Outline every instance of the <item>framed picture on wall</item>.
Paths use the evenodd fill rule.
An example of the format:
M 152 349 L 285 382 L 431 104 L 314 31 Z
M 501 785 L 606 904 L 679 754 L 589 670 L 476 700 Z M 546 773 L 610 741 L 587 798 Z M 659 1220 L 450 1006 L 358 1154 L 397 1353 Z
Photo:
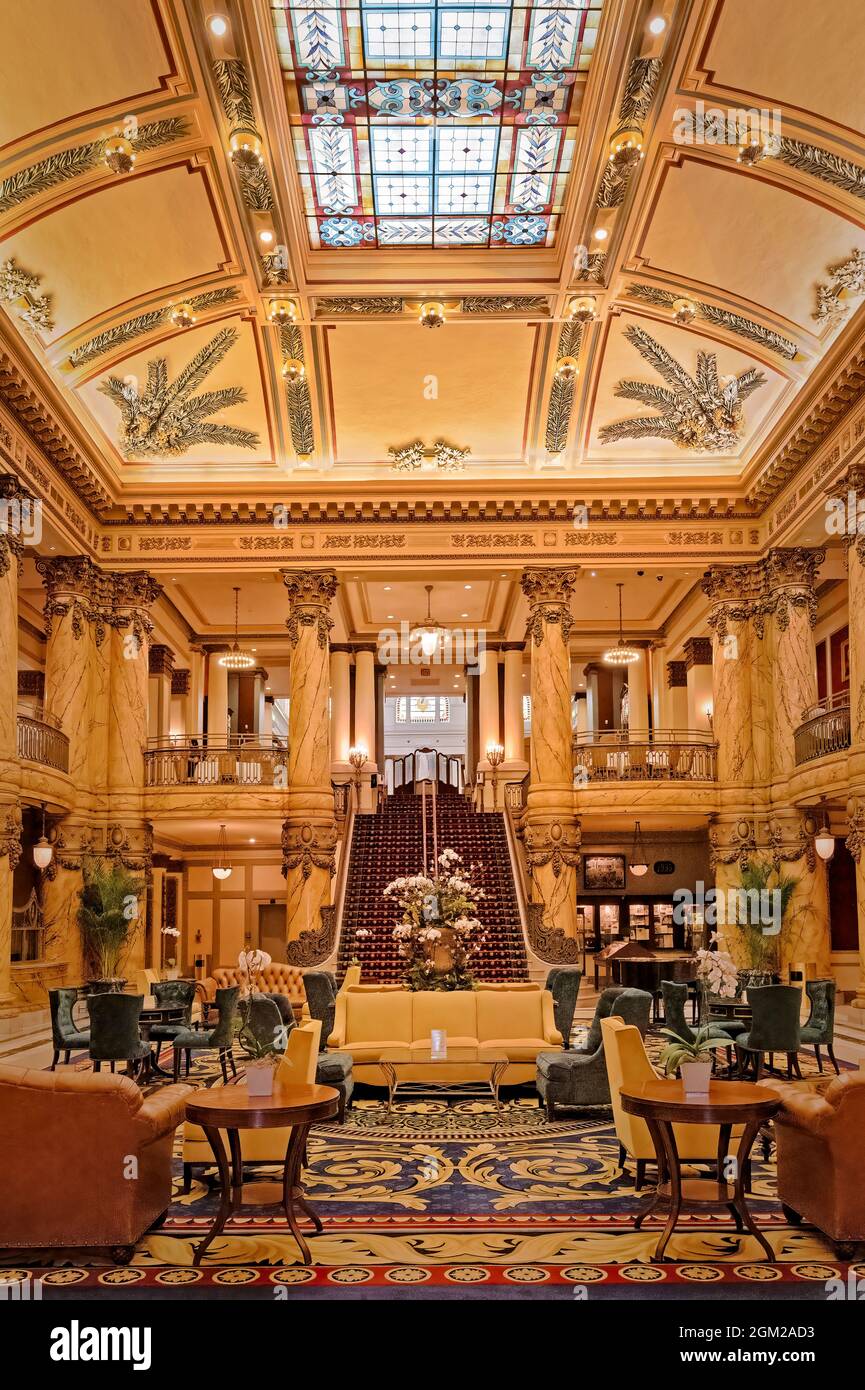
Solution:
M 586 855 L 583 860 L 583 885 L 586 890 L 621 890 L 625 888 L 625 855 Z

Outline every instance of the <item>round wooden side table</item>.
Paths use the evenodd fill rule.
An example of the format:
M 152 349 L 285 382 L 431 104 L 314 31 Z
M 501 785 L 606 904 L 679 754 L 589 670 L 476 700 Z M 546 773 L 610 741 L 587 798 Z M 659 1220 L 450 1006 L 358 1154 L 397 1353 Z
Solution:
M 207 1248 L 242 1205 L 243 1175 L 240 1130 L 246 1129 L 291 1127 L 284 1165 L 282 1200 L 288 1225 L 298 1245 L 303 1263 L 311 1264 L 311 1253 L 298 1225 L 298 1207 L 313 1223 L 318 1234 L 323 1224 L 305 1199 L 301 1184 L 301 1168 L 310 1125 L 337 1115 L 340 1095 L 334 1088 L 320 1085 L 281 1085 L 276 1081 L 272 1096 L 249 1096 L 246 1085 L 236 1084 L 199 1090 L 186 1101 L 186 1119 L 202 1127 L 214 1153 L 221 1182 L 220 1205 L 213 1225 L 195 1251 L 193 1265 L 198 1267 Z M 221 1131 L 227 1130 L 231 1157 L 230 1169 Z
M 666 1198 L 670 1206 L 667 1222 L 657 1244 L 653 1261 L 663 1261 L 665 1250 L 683 1206 L 728 1209 L 732 1215 L 738 1232 L 746 1230 L 756 1238 L 769 1260 L 775 1260 L 773 1249 L 754 1223 L 746 1202 L 744 1184 L 749 1154 L 761 1126 L 779 1110 L 782 1101 L 764 1088 L 745 1082 L 712 1080 L 706 1096 L 685 1095 L 682 1081 L 658 1079 L 620 1090 L 623 1110 L 645 1120 L 654 1145 L 658 1169 L 658 1181 L 653 1199 L 635 1220 L 639 1230 L 644 1220 Z M 717 1179 L 683 1179 L 673 1126 L 677 1123 L 719 1125 Z M 744 1128 L 738 1148 L 733 1182 L 723 1180 L 723 1165 L 727 1156 L 732 1126 L 742 1124 Z

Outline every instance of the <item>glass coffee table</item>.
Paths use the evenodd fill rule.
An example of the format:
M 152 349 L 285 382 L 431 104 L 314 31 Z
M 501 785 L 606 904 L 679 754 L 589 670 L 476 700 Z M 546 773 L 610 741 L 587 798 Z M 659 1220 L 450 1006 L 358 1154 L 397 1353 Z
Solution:
M 430 1047 L 420 1049 L 402 1048 L 385 1050 L 378 1061 L 388 1086 L 388 1117 L 397 1093 L 406 1098 L 430 1093 L 462 1099 L 488 1099 L 491 1094 L 500 1111 L 499 1085 L 510 1062 L 506 1054 L 498 1051 L 487 1051 L 481 1048 L 453 1046 L 448 1048 L 445 1057 L 433 1056 Z M 464 1071 L 468 1066 L 477 1075 L 463 1081 L 454 1078 L 453 1071 Z

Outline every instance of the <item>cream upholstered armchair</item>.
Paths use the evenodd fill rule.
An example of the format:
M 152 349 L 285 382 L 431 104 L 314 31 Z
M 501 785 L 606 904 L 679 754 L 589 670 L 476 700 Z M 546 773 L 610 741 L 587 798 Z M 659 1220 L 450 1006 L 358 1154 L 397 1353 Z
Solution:
M 655 1149 L 645 1120 L 624 1112 L 620 1094 L 622 1087 L 632 1088 L 659 1077 L 648 1056 L 639 1029 L 617 1017 L 601 1019 L 601 1025 L 615 1127 L 619 1145 L 619 1163 L 624 1170 L 627 1157 L 636 1161 L 635 1190 L 639 1191 L 644 1183 L 646 1164 L 656 1162 Z M 717 1163 L 717 1151 L 720 1131 L 718 1126 L 675 1124 L 674 1129 L 677 1150 L 683 1162 Z M 739 1138 L 742 1126 L 733 1128 L 731 1140 Z
M 315 1020 L 293 1028 L 289 1034 L 285 1052 L 277 1064 L 277 1082 L 312 1085 L 315 1081 L 321 1029 L 320 1021 Z M 283 1165 L 291 1132 L 291 1127 L 275 1129 L 245 1129 L 240 1131 L 241 1151 L 244 1166 L 248 1163 Z M 186 1121 L 183 1133 L 183 1192 L 190 1192 L 193 1165 L 213 1166 L 215 1162 L 212 1150 L 202 1128 Z

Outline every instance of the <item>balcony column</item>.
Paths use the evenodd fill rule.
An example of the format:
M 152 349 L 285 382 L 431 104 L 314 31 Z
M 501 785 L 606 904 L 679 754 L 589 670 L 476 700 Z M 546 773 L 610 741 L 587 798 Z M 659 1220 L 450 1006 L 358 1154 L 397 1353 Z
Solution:
M 191 670 L 187 668 L 175 668 L 171 674 L 169 719 L 168 732 L 169 737 L 182 740 L 189 738 L 189 711 L 191 696 Z
M 353 775 L 348 755 L 351 744 L 351 683 L 350 678 L 352 647 L 346 644 L 333 644 L 330 649 L 331 774 L 335 781 L 343 781 Z
M 204 726 L 204 702 L 207 660 L 205 652 L 199 647 L 190 647 L 189 690 L 184 709 L 184 720 L 182 730 L 188 742 L 192 737 L 201 742 Z
M 371 776 L 377 772 L 376 753 L 376 681 L 375 676 L 376 650 L 375 646 L 360 646 L 355 649 L 354 734 L 354 745 L 366 749 L 367 761 L 359 778 L 359 809 L 363 812 L 371 812 L 374 808 L 371 787 Z
M 10 474 L 0 474 L 0 783 L 16 780 L 18 679 L 18 579 L 23 545 L 20 535 L 21 503 L 27 500 L 23 490 Z
M 523 677 L 524 642 L 507 642 L 502 645 L 504 670 L 504 742 L 505 754 L 503 769 L 508 781 L 522 780 L 528 770 L 528 764 L 525 758 L 525 741 L 523 711 L 524 682 Z
M 484 775 L 483 809 L 491 812 L 497 799 L 494 794 L 494 782 L 498 779 L 499 769 L 492 769 L 485 752 L 489 746 L 501 744 L 501 732 L 499 698 L 499 652 L 487 646 L 485 650 L 479 657 L 479 679 L 478 690 L 479 730 L 477 771 Z
M 228 670 L 220 664 L 219 658 L 226 651 L 227 647 L 207 648 L 207 736 L 219 746 L 227 739 L 229 723 L 228 707 Z
M 626 676 L 628 687 L 628 731 L 630 740 L 639 742 L 647 739 L 649 726 L 648 703 L 648 652 L 644 644 L 636 641 L 635 646 L 640 652 L 640 659 L 626 668 Z
M 321 908 L 329 906 L 337 837 L 331 778 L 328 713 L 330 605 L 339 584 L 333 570 L 282 571 L 291 606 L 287 626 L 291 651 L 290 672 L 289 755 L 287 813 L 283 828 L 283 861 L 287 882 L 287 960 L 297 965 L 307 964 L 319 956 L 315 944 L 322 932 Z
M 797 547 L 770 551 L 765 564 L 766 588 L 771 597 L 773 678 L 772 731 L 774 780 L 790 777 L 795 767 L 794 735 L 806 709 L 814 705 L 817 699 L 816 655 L 812 632 L 816 622 L 817 604 L 814 586 L 817 572 L 825 557 L 825 550 Z
M 687 667 L 684 660 L 666 662 L 666 697 L 663 708 L 663 723 L 667 729 L 681 731 L 688 729 L 689 710 L 687 686 Z
M 850 792 L 848 807 L 850 830 L 846 843 L 855 861 L 859 956 L 859 976 L 853 1006 L 865 1010 L 865 537 L 861 515 L 865 493 L 865 465 L 854 465 L 832 486 L 830 498 L 836 505 L 841 499 L 849 532 L 844 538 L 847 554 L 850 685 L 850 747 L 847 763 Z M 851 511 L 857 519 L 854 533 L 850 534 Z
M 689 712 L 688 727 L 695 730 L 710 731 L 714 714 L 713 699 L 713 659 L 712 642 L 709 637 L 690 637 L 683 646 L 686 665 Z
M 148 654 L 148 737 L 157 739 L 161 745 L 167 743 L 171 728 L 172 685 L 174 657 L 173 651 L 166 644 L 151 644 Z
M 533 885 L 533 896 L 542 903 L 544 937 L 557 942 L 562 961 L 568 959 L 573 948 L 566 944 L 576 937 L 576 873 L 579 856 L 580 829 L 574 806 L 572 737 L 570 705 L 570 659 L 568 642 L 573 620 L 569 606 L 576 577 L 576 569 L 527 569 L 522 575 L 522 589 L 530 608 L 532 727 L 530 758 L 531 777 L 524 823 L 526 854 Z

